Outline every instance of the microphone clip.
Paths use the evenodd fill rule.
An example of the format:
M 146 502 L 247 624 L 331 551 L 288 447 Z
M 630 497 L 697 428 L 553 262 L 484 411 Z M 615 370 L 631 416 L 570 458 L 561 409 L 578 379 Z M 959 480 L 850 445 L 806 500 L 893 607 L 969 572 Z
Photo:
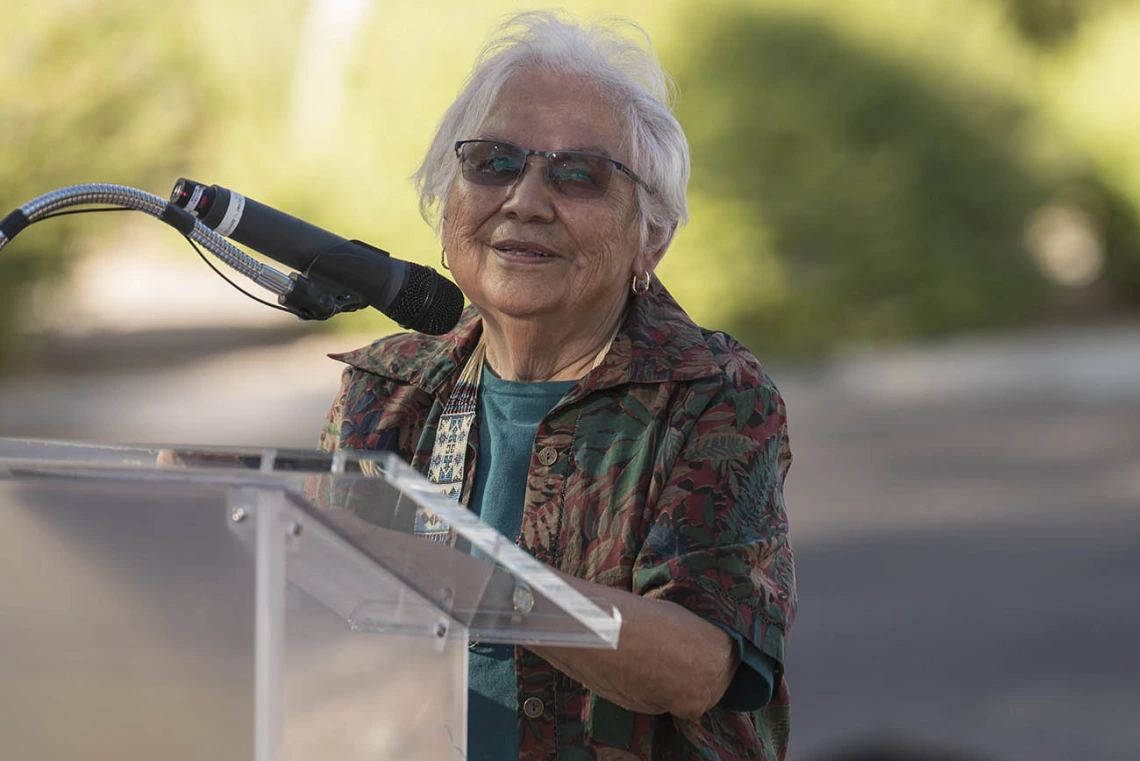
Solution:
M 290 278 L 294 286 L 286 293 L 279 296 L 278 303 L 301 319 L 321 321 L 326 320 L 344 310 L 338 308 L 338 302 L 350 297 L 298 273 L 291 273 Z
M 289 293 L 279 298 L 279 303 L 303 319 L 310 320 L 325 320 L 339 313 L 359 310 L 371 305 L 364 294 L 345 283 L 353 278 L 360 279 L 362 273 L 367 271 L 366 264 L 369 259 L 362 259 L 361 248 L 366 249 L 369 254 L 380 254 L 386 257 L 390 256 L 387 252 L 357 240 L 346 240 L 317 255 L 301 274 L 294 273 L 290 276 L 294 283 L 294 289 Z

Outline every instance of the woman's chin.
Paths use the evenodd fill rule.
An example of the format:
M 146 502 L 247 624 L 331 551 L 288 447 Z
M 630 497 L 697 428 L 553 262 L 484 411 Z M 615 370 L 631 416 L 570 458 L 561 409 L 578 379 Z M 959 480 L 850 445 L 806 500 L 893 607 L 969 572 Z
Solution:
M 523 285 L 516 289 L 511 289 L 511 292 L 486 294 L 477 305 L 480 312 L 493 318 L 503 318 L 519 320 L 532 319 L 536 320 L 556 317 L 561 313 L 567 313 L 571 311 L 566 299 L 554 295 L 537 292 L 527 292 Z

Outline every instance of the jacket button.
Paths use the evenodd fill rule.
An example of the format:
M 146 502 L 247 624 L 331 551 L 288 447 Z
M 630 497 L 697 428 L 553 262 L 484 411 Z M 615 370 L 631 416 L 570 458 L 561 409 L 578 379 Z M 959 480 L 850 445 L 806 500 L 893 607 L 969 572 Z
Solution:
M 544 711 L 544 704 L 542 700 L 536 697 L 529 697 L 524 701 L 522 706 L 524 714 L 529 718 L 534 719 L 540 717 Z
M 512 596 L 513 609 L 518 612 L 523 613 L 529 613 L 534 607 L 535 601 L 533 593 L 527 585 L 523 582 L 519 580 L 514 588 Z
M 548 446 L 540 450 L 538 457 L 540 463 L 544 466 L 551 466 L 558 460 L 558 453 L 555 448 Z

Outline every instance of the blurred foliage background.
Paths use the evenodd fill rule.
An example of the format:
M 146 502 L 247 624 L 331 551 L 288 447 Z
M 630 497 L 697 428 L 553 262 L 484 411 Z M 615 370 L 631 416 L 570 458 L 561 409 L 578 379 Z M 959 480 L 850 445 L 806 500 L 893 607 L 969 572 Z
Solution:
M 668 254 L 659 275 L 700 323 L 735 333 L 760 355 L 815 356 L 840 347 L 1071 321 L 1128 319 L 1140 304 L 1140 12 L 1140 1 L 1118 0 L 569 0 L 558 5 L 580 17 L 620 13 L 645 27 L 681 88 L 678 112 L 693 147 L 692 221 Z M 0 22 L 11 40 L 0 51 L 8 85 L 0 95 L 0 204 L 4 213 L 43 193 L 77 182 L 115 182 L 166 195 L 179 175 L 224 185 L 343 235 L 367 240 L 402 257 L 438 267 L 438 244 L 419 216 L 409 177 L 496 22 L 503 14 L 543 3 L 371 3 L 366 0 L 253 0 L 239 4 L 210 0 L 175 7 L 132 0 L 43 0 L 2 5 Z M 0 357 L 17 358 L 19 342 L 37 330 L 33 302 L 79 259 L 114 247 L 127 227 L 157 222 L 106 215 L 70 217 L 33 226 L 5 249 L 0 283 Z M 382 333 L 395 328 L 378 314 L 339 317 L 334 327 Z M 175 233 L 156 239 L 156 256 L 193 256 Z M 217 298 L 242 298 L 220 285 Z

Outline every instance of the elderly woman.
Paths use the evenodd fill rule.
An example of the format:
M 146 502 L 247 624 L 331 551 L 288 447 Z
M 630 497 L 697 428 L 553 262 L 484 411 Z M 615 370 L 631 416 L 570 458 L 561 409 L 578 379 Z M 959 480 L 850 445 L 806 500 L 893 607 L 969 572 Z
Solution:
M 783 400 L 755 358 L 731 337 L 696 326 L 654 275 L 678 225 L 687 219 L 688 142 L 667 105 L 667 77 L 650 53 L 610 28 L 580 28 L 548 14 L 524 14 L 513 19 L 481 57 L 465 89 L 447 111 L 417 176 L 426 218 L 438 213 L 444 262 L 471 303 L 453 332 L 441 337 L 399 334 L 338 358 L 349 364 L 322 436 L 324 448 L 392 449 L 525 550 L 564 574 L 585 594 L 618 607 L 624 620 L 617 651 L 472 646 L 469 759 L 778 759 L 786 753 L 789 701 L 783 673 L 785 641 L 795 608 L 794 572 L 781 489 L 790 461 Z

